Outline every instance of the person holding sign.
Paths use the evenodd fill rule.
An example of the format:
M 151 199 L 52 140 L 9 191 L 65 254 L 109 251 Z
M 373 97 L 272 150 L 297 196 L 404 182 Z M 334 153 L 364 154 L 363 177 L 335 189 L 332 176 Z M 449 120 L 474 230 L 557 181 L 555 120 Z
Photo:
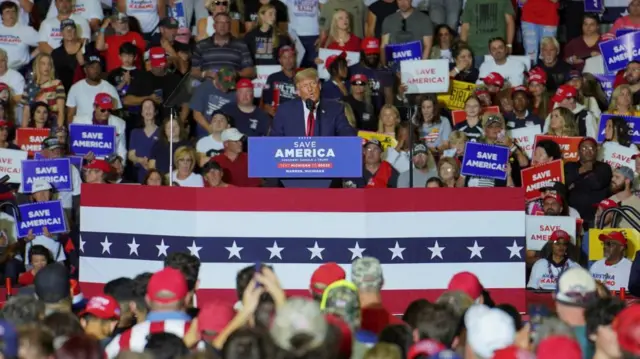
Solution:
M 416 41 L 420 42 L 422 46 L 422 59 L 428 59 L 430 54 L 433 43 L 433 24 L 429 16 L 414 8 L 411 0 L 397 0 L 399 11 L 386 17 L 382 25 L 382 31 L 381 48 L 383 49 L 390 44 L 404 44 Z M 386 59 L 386 51 L 382 51 L 382 60 L 384 65 L 397 59 Z M 398 58 L 402 59 L 403 55 Z
M 111 126 L 115 128 L 116 134 L 116 153 L 123 158 L 127 158 L 126 139 L 126 124 L 124 120 L 111 114 L 111 111 L 115 109 L 113 97 L 107 93 L 99 93 L 94 97 L 93 104 L 93 111 L 91 114 L 81 115 L 80 114 L 74 117 L 73 122 L 75 124 L 80 124 L 106 126 Z
M 556 290 L 558 279 L 563 272 L 570 268 L 578 266 L 577 259 L 577 249 L 571 242 L 571 237 L 566 231 L 558 229 L 553 232 L 540 252 L 540 257 L 533 266 L 527 288 L 552 291 Z
M 32 247 L 36 245 L 41 245 L 47 248 L 51 252 L 54 261 L 59 262 L 66 260 L 66 255 L 62 244 L 58 239 L 58 235 L 52 234 L 46 225 L 41 228 L 32 228 L 28 230 L 28 235 L 23 239 L 26 243 L 25 249 L 25 253 L 29 253 Z M 38 180 L 33 184 L 29 199 L 29 203 L 42 203 L 52 201 L 52 186 L 47 182 L 43 180 Z M 18 225 L 21 227 L 30 222 L 40 220 L 54 223 L 60 218 L 48 217 L 52 214 L 47 209 L 41 210 L 36 209 L 27 211 L 26 217 L 21 209 L 23 219 Z M 68 229 L 66 216 L 63 215 L 62 221 L 65 223 L 58 223 Z M 29 256 L 24 264 L 31 265 Z
M 330 101 L 320 101 L 320 84 L 317 71 L 313 69 L 306 69 L 298 72 L 295 76 L 296 89 L 299 99 L 289 101 L 280 105 L 273 120 L 270 135 L 274 137 L 283 136 L 356 136 L 356 130 L 350 126 L 345 115 L 344 106 L 338 102 Z

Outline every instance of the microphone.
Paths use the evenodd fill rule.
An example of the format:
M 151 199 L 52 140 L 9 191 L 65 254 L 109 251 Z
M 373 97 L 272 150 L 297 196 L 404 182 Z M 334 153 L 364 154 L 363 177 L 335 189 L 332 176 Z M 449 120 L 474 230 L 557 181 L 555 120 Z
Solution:
M 303 102 L 305 103 L 305 107 L 310 111 L 314 111 L 316 106 L 316 103 L 311 99 L 307 99 Z

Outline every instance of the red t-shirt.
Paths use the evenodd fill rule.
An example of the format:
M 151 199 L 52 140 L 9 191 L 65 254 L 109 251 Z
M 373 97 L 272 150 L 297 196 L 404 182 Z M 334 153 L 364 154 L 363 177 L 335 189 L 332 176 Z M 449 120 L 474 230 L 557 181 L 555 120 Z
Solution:
M 559 2 L 554 2 L 550 0 L 527 0 L 522 9 L 522 21 L 539 25 L 548 26 L 558 26 L 559 22 L 558 7 L 559 9 Z
M 121 61 L 119 57 L 119 50 L 121 45 L 127 42 L 133 43 L 139 50 L 137 55 L 136 66 L 141 69 L 142 60 L 146 44 L 142 36 L 136 32 L 130 31 L 124 35 L 114 35 L 106 37 L 105 41 L 107 46 L 107 50 L 104 53 L 106 64 L 106 71 L 109 72 L 120 67 L 121 65 Z
M 248 178 L 248 157 L 246 153 L 240 153 L 234 162 L 232 161 L 223 153 L 212 158 L 211 161 L 217 162 L 222 168 L 224 172 L 223 177 L 223 181 L 229 184 L 240 187 L 259 187 L 261 184 L 261 179 L 257 178 Z
M 376 305 L 372 305 L 361 309 L 361 329 L 378 334 L 387 326 L 392 325 L 406 324 L 405 322 L 389 313 L 380 303 Z
M 332 41 L 331 43 L 326 46 L 327 49 L 347 51 L 358 52 L 362 51 L 361 50 L 361 39 L 354 35 L 352 33 L 348 41 L 342 46 L 337 42 Z

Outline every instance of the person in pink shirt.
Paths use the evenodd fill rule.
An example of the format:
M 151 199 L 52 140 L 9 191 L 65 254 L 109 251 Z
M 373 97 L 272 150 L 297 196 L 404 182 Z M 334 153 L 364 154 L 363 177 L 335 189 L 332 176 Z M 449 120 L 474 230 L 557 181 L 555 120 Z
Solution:
M 620 17 L 616 20 L 611 28 L 608 33 L 610 39 L 612 35 L 615 38 L 617 30 L 625 29 L 629 29 L 640 30 L 640 0 L 630 0 L 628 8 L 628 15 Z

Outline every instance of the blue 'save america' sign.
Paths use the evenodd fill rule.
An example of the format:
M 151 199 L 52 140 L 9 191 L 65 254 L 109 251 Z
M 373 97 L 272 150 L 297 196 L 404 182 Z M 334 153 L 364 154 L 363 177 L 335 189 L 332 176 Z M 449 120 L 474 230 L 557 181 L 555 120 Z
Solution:
M 39 202 L 20 205 L 19 209 L 22 219 L 18 224 L 18 237 L 26 237 L 31 229 L 34 235 L 39 235 L 43 234 L 43 228 L 46 227 L 49 233 L 63 233 L 67 232 L 67 228 L 62 204 L 60 200 L 56 201 Z
M 83 155 L 91 152 L 98 157 L 108 156 L 116 152 L 116 131 L 114 126 L 102 125 L 71 124 L 69 127 L 69 135 L 71 143 L 71 151 L 78 155 Z
M 615 72 L 625 68 L 629 61 L 640 60 L 640 55 L 639 51 L 640 43 L 640 32 L 634 32 L 609 41 L 603 42 L 599 44 L 605 67 L 608 72 Z
M 71 170 L 71 161 L 67 158 L 57 158 L 53 159 L 22 160 L 22 180 L 21 189 L 23 193 L 31 193 L 32 187 L 35 181 L 40 179 L 45 181 L 52 185 L 58 191 L 71 191 L 73 186 L 72 179 L 70 174 Z
M 356 178 L 362 176 L 362 139 L 358 137 L 249 137 L 249 160 L 248 167 L 249 177 L 258 178 Z
M 461 174 L 467 176 L 473 176 L 490 178 L 504 180 L 507 176 L 506 166 L 510 153 L 509 147 L 495 145 L 485 144 L 474 142 L 467 142 L 465 148 L 463 164 Z
M 399 70 L 399 63 L 403 61 L 410 60 L 418 60 L 422 59 L 422 41 L 413 41 L 408 43 L 396 44 L 390 44 L 385 46 L 385 53 L 387 61 L 388 66 L 391 67 L 395 71 Z

